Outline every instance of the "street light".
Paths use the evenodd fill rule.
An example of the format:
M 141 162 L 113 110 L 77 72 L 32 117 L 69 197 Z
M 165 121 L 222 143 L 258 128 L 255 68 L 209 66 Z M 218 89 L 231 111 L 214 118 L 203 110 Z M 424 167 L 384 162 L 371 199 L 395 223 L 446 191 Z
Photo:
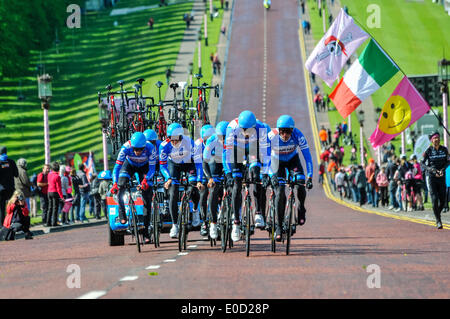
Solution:
M 44 135 L 45 157 L 45 164 L 50 164 L 50 145 L 49 130 L 48 111 L 50 107 L 49 103 L 52 97 L 52 77 L 48 74 L 44 74 L 37 77 L 38 83 L 38 96 L 41 101 L 41 107 L 44 112 Z
M 444 134 L 444 146 L 448 148 L 448 140 L 447 131 L 448 117 L 447 113 L 448 99 L 448 81 L 450 78 L 450 61 L 444 58 L 438 62 L 438 74 L 439 82 L 441 85 L 441 89 L 443 105 L 443 114 Z
M 357 113 L 357 117 L 360 125 L 360 157 L 361 165 L 365 166 L 364 165 L 364 152 L 363 133 L 363 126 L 365 118 L 364 112 L 362 109 Z

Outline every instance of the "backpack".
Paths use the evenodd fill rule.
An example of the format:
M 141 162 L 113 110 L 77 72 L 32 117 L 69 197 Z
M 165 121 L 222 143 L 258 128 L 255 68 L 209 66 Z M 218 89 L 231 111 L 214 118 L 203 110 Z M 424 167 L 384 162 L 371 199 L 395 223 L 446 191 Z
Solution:
M 31 189 L 32 195 L 33 196 L 39 196 L 41 193 L 40 189 L 37 184 L 37 174 L 35 174 L 31 177 L 30 182 L 32 185 Z

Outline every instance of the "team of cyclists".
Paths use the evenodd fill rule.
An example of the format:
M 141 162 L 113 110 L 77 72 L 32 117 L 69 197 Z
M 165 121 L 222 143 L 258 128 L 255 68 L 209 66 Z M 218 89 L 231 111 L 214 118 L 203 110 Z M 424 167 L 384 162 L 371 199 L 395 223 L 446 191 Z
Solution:
M 296 224 L 303 225 L 306 220 L 306 211 L 305 207 L 306 189 L 312 189 L 313 164 L 307 141 L 301 131 L 295 127 L 294 119 L 288 115 L 279 116 L 276 128 L 272 129 L 266 124 L 259 121 L 251 111 L 246 110 L 229 123 L 225 121 L 217 123 L 215 128 L 208 124 L 201 127 L 200 138 L 194 142 L 179 123 L 171 123 L 167 129 L 167 140 L 159 141 L 153 129 L 134 133 L 129 141 L 124 144 L 119 152 L 113 172 L 112 194 L 119 194 L 119 219 L 122 224 L 128 223 L 124 203 L 121 196 L 133 175 L 138 174 L 144 202 L 144 210 L 145 242 L 150 242 L 148 230 L 154 176 L 161 175 L 164 179 L 164 184 L 172 225 L 169 237 L 177 238 L 179 231 L 177 223 L 178 215 L 179 190 L 182 174 L 186 176 L 193 206 L 192 219 L 192 227 L 199 227 L 202 236 L 209 235 L 213 240 L 218 237 L 217 225 L 218 215 L 218 208 L 226 188 L 230 191 L 232 200 L 231 208 L 234 218 L 231 237 L 234 242 L 240 240 L 240 211 L 242 204 L 242 186 L 244 181 L 250 185 L 250 194 L 255 204 L 255 227 L 263 229 L 266 225 L 265 214 L 266 200 L 265 191 L 270 184 L 275 190 L 275 203 L 278 216 L 276 231 L 276 240 L 281 241 L 286 196 L 284 191 L 287 177 L 295 182 L 296 210 Z M 306 164 L 306 177 L 300 159 L 301 152 Z M 206 223 L 207 218 L 211 223 Z

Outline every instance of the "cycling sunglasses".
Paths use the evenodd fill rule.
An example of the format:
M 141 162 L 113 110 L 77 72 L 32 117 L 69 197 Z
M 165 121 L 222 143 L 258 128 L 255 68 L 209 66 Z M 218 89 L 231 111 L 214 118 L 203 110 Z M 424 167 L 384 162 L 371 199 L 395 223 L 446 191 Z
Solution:
M 280 128 L 279 131 L 280 134 L 292 134 L 293 129 L 289 128 Z
M 144 151 L 145 147 L 141 147 L 143 148 L 133 148 L 133 150 L 137 152 L 141 152 Z
M 175 137 L 170 137 L 170 140 L 173 141 L 178 142 L 176 141 L 181 141 L 181 136 L 173 136 Z

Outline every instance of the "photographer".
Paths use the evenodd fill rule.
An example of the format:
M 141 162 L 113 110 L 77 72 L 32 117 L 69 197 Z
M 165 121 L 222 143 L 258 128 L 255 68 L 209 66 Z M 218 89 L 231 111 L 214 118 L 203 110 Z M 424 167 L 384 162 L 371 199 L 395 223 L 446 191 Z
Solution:
M 9 201 L 7 207 L 7 214 L 4 222 L 3 227 L 0 232 L 0 240 L 14 240 L 17 232 L 22 230 L 25 234 L 25 239 L 33 239 L 33 234 L 29 231 L 30 223 L 29 210 L 28 210 L 23 193 L 20 191 L 15 191 L 13 195 Z
M 446 198 L 446 194 L 445 171 L 449 163 L 449 156 L 447 148 L 441 145 L 440 144 L 440 134 L 437 132 L 430 134 L 430 138 L 432 145 L 425 151 L 421 164 L 428 177 L 428 186 L 430 191 L 430 195 L 432 200 L 433 210 L 436 220 L 436 226 L 439 230 L 443 228 L 441 220 L 441 212 L 445 205 Z

